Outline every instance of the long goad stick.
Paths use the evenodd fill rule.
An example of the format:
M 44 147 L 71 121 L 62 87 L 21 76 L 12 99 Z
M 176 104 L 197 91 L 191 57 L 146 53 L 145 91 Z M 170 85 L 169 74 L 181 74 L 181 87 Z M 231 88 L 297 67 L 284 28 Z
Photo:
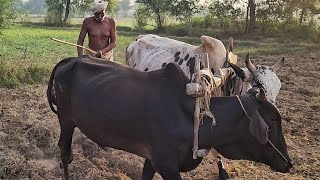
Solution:
M 198 134 L 200 123 L 199 114 L 200 116 L 200 99 L 198 96 L 196 99 L 195 97 L 195 102 L 194 119 L 194 134 L 193 149 L 193 159 L 197 159 L 198 143 L 199 134 Z M 200 80 L 200 58 L 198 54 L 196 55 L 195 56 L 195 68 L 194 66 L 195 74 L 194 83 L 195 83 L 199 84 Z
M 76 44 L 61 40 L 55 38 L 51 38 L 51 40 L 66 44 L 74 46 L 79 47 L 88 51 L 92 53 L 97 54 L 97 52 L 89 48 Z

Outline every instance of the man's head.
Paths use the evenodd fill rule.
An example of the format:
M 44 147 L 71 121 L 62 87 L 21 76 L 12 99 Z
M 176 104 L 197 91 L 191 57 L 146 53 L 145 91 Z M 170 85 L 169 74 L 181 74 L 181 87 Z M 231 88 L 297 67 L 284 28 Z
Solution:
M 92 7 L 92 10 L 94 17 L 96 20 L 96 21 L 101 22 L 104 20 L 105 14 L 105 10 L 108 4 L 108 2 L 98 1 L 94 2 L 94 3 Z

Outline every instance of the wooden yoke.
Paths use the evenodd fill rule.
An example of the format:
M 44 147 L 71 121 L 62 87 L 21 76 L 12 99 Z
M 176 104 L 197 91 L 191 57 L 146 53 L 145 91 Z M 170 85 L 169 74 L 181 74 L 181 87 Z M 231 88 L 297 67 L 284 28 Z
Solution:
M 200 113 L 200 98 L 202 97 L 196 97 L 195 100 L 194 120 L 194 135 L 193 152 L 193 159 L 197 159 L 198 143 L 198 138 L 199 134 L 198 134 L 200 123 L 200 117 L 199 119 Z M 199 84 L 200 82 L 200 59 L 199 55 L 195 55 L 195 65 L 194 70 L 195 74 L 194 83 Z

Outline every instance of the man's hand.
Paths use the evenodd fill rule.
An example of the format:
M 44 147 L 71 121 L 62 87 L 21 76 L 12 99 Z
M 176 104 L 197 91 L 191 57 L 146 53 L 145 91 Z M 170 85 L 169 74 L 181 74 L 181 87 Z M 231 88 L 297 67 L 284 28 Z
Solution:
M 96 54 L 97 59 L 98 58 L 101 58 L 102 56 L 102 51 L 98 50 Z

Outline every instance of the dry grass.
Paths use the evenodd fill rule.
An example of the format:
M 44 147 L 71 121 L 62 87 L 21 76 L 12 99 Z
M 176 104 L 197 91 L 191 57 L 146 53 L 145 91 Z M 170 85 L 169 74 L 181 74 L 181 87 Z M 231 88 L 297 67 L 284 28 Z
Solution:
M 320 93 L 319 80 L 320 52 L 312 53 L 297 53 L 292 55 L 286 54 L 274 56 L 251 57 L 254 63 L 271 65 L 284 56 L 286 57 L 285 67 L 280 70 L 278 74 L 282 82 L 282 89 L 276 102 L 283 117 L 283 127 L 288 146 L 289 153 L 294 161 L 294 167 L 292 171 L 286 174 L 273 172 L 265 165 L 248 161 L 235 161 L 227 160 L 226 164 L 228 171 L 233 179 L 315 179 L 320 179 L 320 157 L 319 153 L 320 139 Z M 61 179 L 62 171 L 59 166 L 60 161 L 59 152 L 57 145 L 59 133 L 59 125 L 56 117 L 48 107 L 45 96 L 45 85 L 33 86 L 28 85 L 17 89 L 0 89 L 0 179 Z M 72 179 L 140 179 L 144 159 L 125 152 L 112 149 L 103 150 L 76 130 L 73 140 L 74 161 L 69 165 Z M 195 180 L 217 179 L 217 168 L 211 157 L 207 157 L 196 170 L 182 174 L 185 180 Z M 160 179 L 159 174 L 153 179 Z

